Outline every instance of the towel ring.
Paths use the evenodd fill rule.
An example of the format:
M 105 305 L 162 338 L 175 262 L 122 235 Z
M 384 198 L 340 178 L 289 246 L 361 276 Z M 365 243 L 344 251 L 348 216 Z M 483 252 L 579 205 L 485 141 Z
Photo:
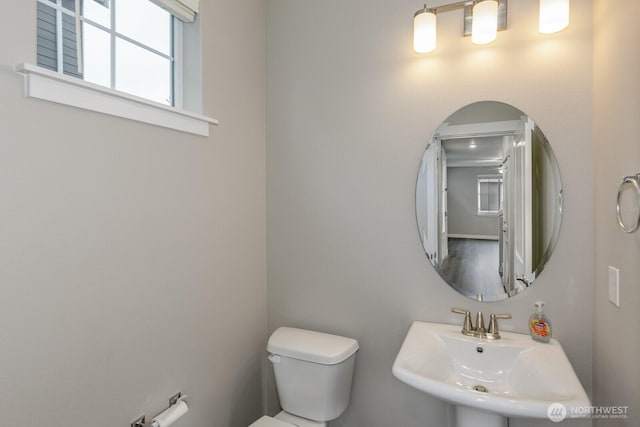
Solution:
M 616 208 L 617 214 L 618 223 L 622 230 L 626 233 L 633 233 L 640 228 L 640 174 L 636 174 L 635 176 L 627 176 L 623 177 L 622 182 L 619 187 L 618 191 Z M 620 208 L 621 197 L 625 184 L 632 184 L 634 187 L 637 195 L 637 199 L 639 210 L 638 217 L 635 224 L 630 228 L 625 225 L 621 217 L 621 206 Z

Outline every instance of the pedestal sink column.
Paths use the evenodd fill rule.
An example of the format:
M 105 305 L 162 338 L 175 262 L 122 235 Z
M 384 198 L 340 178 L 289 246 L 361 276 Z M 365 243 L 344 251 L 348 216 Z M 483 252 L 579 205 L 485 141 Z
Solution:
M 466 407 L 468 406 L 456 405 L 456 427 L 508 427 L 507 418 L 494 413 L 486 412 L 474 408 Z

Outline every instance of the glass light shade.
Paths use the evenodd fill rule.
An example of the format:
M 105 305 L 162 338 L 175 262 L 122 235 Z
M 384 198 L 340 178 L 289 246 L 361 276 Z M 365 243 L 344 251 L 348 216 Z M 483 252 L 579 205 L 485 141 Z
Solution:
M 495 40 L 497 36 L 498 14 L 498 2 L 495 0 L 486 0 L 476 3 L 473 8 L 472 27 L 472 42 L 475 44 L 484 44 L 489 43 Z
M 539 7 L 539 31 L 546 34 L 560 31 L 566 28 L 569 23 L 569 15 L 570 13 L 569 0 L 540 0 Z
M 432 10 L 424 9 L 417 12 L 414 16 L 414 43 L 413 47 L 415 52 L 420 53 L 425 53 L 433 51 L 436 46 L 436 15 Z

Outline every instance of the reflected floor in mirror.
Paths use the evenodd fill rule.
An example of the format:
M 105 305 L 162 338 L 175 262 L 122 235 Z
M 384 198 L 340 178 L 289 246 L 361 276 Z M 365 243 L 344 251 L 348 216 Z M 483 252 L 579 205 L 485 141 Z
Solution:
M 441 276 L 457 290 L 467 296 L 475 299 L 479 292 L 486 297 L 504 295 L 505 291 L 499 271 L 499 241 L 459 238 L 448 238 L 448 255 L 444 260 L 438 271 Z

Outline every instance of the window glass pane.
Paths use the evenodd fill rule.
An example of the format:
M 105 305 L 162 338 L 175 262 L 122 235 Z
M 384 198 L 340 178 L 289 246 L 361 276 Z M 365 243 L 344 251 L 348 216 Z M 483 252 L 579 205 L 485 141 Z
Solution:
M 39 2 L 38 1 L 37 8 L 37 65 L 57 72 L 57 63 L 56 18 L 56 10 Z
M 110 15 L 109 2 L 104 2 L 99 2 L 95 0 L 84 0 L 82 3 L 83 16 L 107 28 L 110 28 L 111 22 Z
M 83 34 L 84 38 L 83 43 L 84 75 L 84 79 L 90 82 L 109 87 L 111 79 L 110 64 L 111 55 L 110 38 L 110 34 L 89 24 L 83 23 Z
M 498 199 L 497 195 L 490 195 L 488 198 L 488 202 L 487 206 L 489 211 L 496 212 L 498 211 Z
M 62 0 L 62 7 L 71 11 L 75 11 L 75 0 Z
M 70 75 L 81 78 L 83 77 L 78 71 L 77 39 L 75 18 L 63 13 L 62 16 L 62 24 L 63 32 L 62 30 L 63 53 L 63 70 L 64 74 Z
M 172 105 L 171 94 L 171 64 L 169 60 L 121 39 L 116 39 L 116 85 L 115 89 L 152 100 L 163 104 Z
M 478 213 L 488 213 L 492 214 L 500 212 L 502 201 L 502 178 L 498 176 L 494 177 L 488 176 L 482 177 L 478 176 L 477 183 L 478 181 Z
M 171 55 L 171 16 L 168 12 L 147 0 L 119 0 L 115 8 L 116 14 L 116 31 L 134 40 L 150 47 L 167 55 Z

